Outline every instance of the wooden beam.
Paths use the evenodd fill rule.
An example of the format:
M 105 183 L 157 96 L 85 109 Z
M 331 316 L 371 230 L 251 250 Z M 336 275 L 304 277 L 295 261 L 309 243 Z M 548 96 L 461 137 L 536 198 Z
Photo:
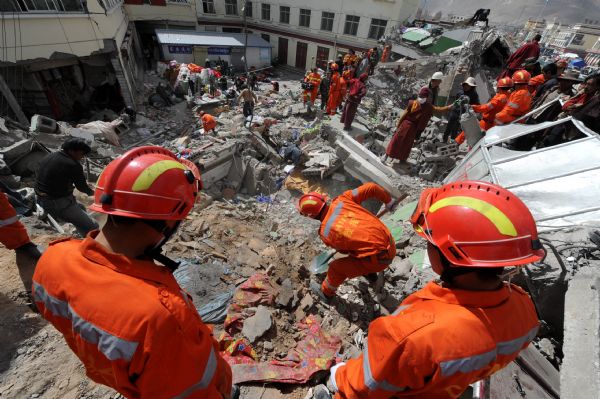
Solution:
M 9 87 L 6 83 L 1 73 L 0 76 L 0 91 L 7 101 L 14 113 L 20 123 L 26 126 L 30 125 L 29 121 L 23 112 L 21 108 Z

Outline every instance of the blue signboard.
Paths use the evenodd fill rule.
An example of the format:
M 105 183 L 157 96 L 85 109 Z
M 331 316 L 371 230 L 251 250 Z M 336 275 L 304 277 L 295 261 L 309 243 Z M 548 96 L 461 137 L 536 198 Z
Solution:
M 230 55 L 231 49 L 226 47 L 208 47 L 208 54 L 211 55 Z
M 174 54 L 192 54 L 192 46 L 188 45 L 169 45 L 168 47 L 169 53 Z

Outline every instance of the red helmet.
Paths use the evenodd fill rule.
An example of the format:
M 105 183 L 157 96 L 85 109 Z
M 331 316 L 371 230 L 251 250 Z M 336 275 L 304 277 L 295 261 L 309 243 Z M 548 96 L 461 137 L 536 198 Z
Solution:
M 529 80 L 530 80 L 531 76 L 529 72 L 525 70 L 518 70 L 513 74 L 512 79 L 515 85 L 516 84 L 528 84 Z
M 101 174 L 96 185 L 94 204 L 90 206 L 91 210 L 102 213 L 140 219 L 163 220 L 183 220 L 193 207 L 200 186 L 198 182 L 200 174 L 197 168 L 190 161 L 182 162 L 171 152 L 161 147 L 147 146 L 132 149 L 110 163 Z
M 315 192 L 311 192 L 303 195 L 300 199 L 298 203 L 298 209 L 300 213 L 304 216 L 316 219 L 320 214 L 323 209 L 327 204 L 327 198 L 323 195 Z
M 510 88 L 514 87 L 514 84 L 511 78 L 507 77 L 499 80 L 497 86 L 499 88 Z
M 337 63 L 332 63 L 331 66 L 331 70 L 336 71 L 338 70 L 338 66 Z
M 416 232 L 426 239 L 442 253 L 452 265 L 468 267 L 502 267 L 523 265 L 538 261 L 544 256 L 544 251 L 538 238 L 536 224 L 527 206 L 516 196 L 506 189 L 491 183 L 475 181 L 461 181 L 448 184 L 441 187 L 428 189 L 423 192 L 411 220 Z M 431 261 L 435 271 L 439 273 L 440 266 Z

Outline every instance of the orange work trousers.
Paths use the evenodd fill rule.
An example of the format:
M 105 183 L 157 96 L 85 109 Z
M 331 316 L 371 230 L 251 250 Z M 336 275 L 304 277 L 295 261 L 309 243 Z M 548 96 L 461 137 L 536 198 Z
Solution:
M 334 296 L 337 289 L 345 280 L 380 272 L 386 269 L 392 262 L 396 254 L 395 244 L 392 244 L 389 250 L 368 257 L 358 258 L 350 256 L 334 260 L 330 263 L 327 275 L 321 286 L 322 292 L 327 296 Z
M 337 92 L 331 92 L 329 95 L 327 104 L 326 113 L 330 115 L 335 115 L 336 111 L 337 108 L 341 100 L 341 95 L 340 91 L 335 91 Z
M 2 192 L 0 192 L 0 242 L 8 249 L 12 250 L 30 242 L 30 238 L 24 225 L 18 220 L 17 213 L 10 203 L 6 195 Z
M 317 97 L 319 87 L 317 86 L 318 87 L 311 89 L 313 90 L 305 90 L 304 93 L 304 103 L 306 103 L 309 99 L 310 97 L 310 102 L 314 105 L 315 101 Z

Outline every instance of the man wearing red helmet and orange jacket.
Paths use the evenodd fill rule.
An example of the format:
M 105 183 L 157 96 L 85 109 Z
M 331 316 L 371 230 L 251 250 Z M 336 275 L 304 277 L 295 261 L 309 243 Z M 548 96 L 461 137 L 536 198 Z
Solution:
M 440 275 L 441 281 L 431 281 L 422 289 L 406 298 L 392 315 L 376 319 L 369 325 L 368 336 L 362 355 L 332 368 L 328 385 L 338 399 L 426 398 L 431 399 L 458 398 L 469 385 L 491 375 L 512 362 L 537 334 L 539 323 L 533 303 L 527 293 L 518 287 L 502 280 L 505 267 L 522 266 L 540 260 L 544 254 L 533 217 L 524 203 L 508 190 L 487 182 L 461 181 L 423 191 L 411 220 L 416 232 L 427 241 L 428 254 L 434 271 Z M 326 398 L 330 394 L 321 386 L 314 398 Z
M 311 281 L 311 289 L 322 299 L 327 302 L 335 295 L 337 289 L 345 280 L 382 271 L 390 265 L 396 253 L 394 240 L 389 230 L 376 216 L 364 208 L 360 204 L 368 199 L 375 198 L 384 203 L 389 210 L 393 209 L 395 203 L 387 191 L 375 183 L 367 183 L 357 188 L 345 192 L 328 204 L 326 198 L 322 195 L 314 192 L 303 195 L 300 199 L 298 205 L 299 212 L 303 215 L 321 221 L 319 232 L 322 241 L 327 245 L 348 256 L 331 262 L 325 279 L 320 287 L 317 283 Z
M 202 321 L 188 294 L 181 289 L 172 273 L 178 264 L 161 254 L 160 248 L 169 239 L 192 208 L 201 185 L 200 174 L 195 165 L 185 160 L 179 161 L 174 154 L 160 147 L 140 147 L 129 151 L 109 164 L 98 179 L 92 210 L 108 215 L 102 230 L 91 232 L 83 241 L 69 238 L 53 242 L 39 261 L 34 276 L 33 297 L 42 315 L 62 333 L 69 346 L 84 364 L 88 376 L 95 382 L 109 386 L 128 398 L 194 398 L 229 399 L 232 379 L 230 367 L 221 357 L 211 331 Z
M 494 119 L 494 125 L 505 125 L 515 120 L 524 115 L 531 110 L 532 100 L 532 95 L 529 91 L 528 84 L 531 77 L 530 73 L 524 70 L 519 70 L 513 74 L 512 79 L 514 86 L 514 91 L 511 93 L 507 103 L 501 111 L 497 113 Z

